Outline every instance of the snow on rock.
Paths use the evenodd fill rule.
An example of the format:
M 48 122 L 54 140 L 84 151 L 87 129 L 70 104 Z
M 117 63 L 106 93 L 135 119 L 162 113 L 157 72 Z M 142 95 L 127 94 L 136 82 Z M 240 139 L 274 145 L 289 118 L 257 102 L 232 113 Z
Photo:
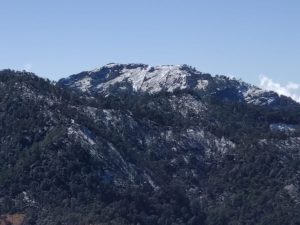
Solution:
M 123 68 L 125 69 L 121 70 L 120 75 L 115 78 L 108 81 L 104 83 L 100 83 L 96 88 L 96 89 L 104 91 L 106 90 L 112 85 L 123 82 L 123 81 L 127 81 L 131 83 L 134 91 L 138 91 L 140 88 L 144 80 L 147 70 L 143 67 L 136 67 L 138 68 L 133 68 L 127 69 L 129 68 Z
M 163 90 L 163 91 L 172 92 L 177 89 L 181 90 L 188 88 L 188 78 L 193 75 L 185 65 L 164 65 L 152 67 L 144 64 L 121 64 L 111 63 L 97 69 L 82 74 L 86 75 L 74 75 L 62 81 L 74 88 L 78 89 L 84 92 L 88 92 L 92 90 L 100 92 L 107 92 L 112 85 L 127 83 L 131 84 L 133 91 L 138 92 L 156 93 Z M 205 89 L 208 85 L 208 80 L 202 80 L 201 72 L 193 72 L 198 73 L 196 89 Z M 125 87 L 121 85 L 120 89 Z M 91 85 L 94 80 L 95 82 Z
M 114 146 L 112 143 L 108 142 L 108 146 L 110 150 L 109 149 L 108 153 L 113 160 L 114 160 L 114 164 L 119 168 L 122 173 L 126 175 L 129 181 L 130 180 L 132 183 L 134 180 L 136 174 L 132 164 L 126 162 L 122 155 L 119 152 Z M 121 184 L 122 182 L 122 181 L 117 179 L 113 181 L 117 184 Z
M 150 175 L 145 172 L 144 171 L 144 175 L 146 179 L 146 180 L 156 192 L 158 190 L 161 188 L 158 186 L 157 186 L 153 180 Z
M 95 145 L 96 143 L 89 133 L 88 132 L 88 131 L 81 129 L 80 128 L 75 126 L 72 126 L 68 128 L 68 135 L 71 136 L 75 136 L 75 138 L 78 138 L 91 145 Z
M 80 73 L 61 80 L 59 83 L 87 93 L 102 93 L 109 97 L 113 90 L 140 92 L 154 94 L 162 91 L 171 92 L 178 90 L 183 90 L 206 91 L 212 94 L 224 91 L 228 95 L 236 95 L 234 99 L 251 104 L 264 106 L 265 105 L 275 104 L 279 97 L 275 92 L 266 91 L 237 79 L 224 76 L 212 76 L 208 74 L 204 74 L 191 67 L 184 65 L 171 65 L 151 66 L 143 64 L 124 64 L 110 63 L 100 68 L 90 71 Z M 226 92 L 226 90 L 231 90 L 231 93 Z
M 201 129 L 197 127 L 194 128 L 190 128 L 179 134 L 179 136 L 175 136 L 173 133 L 168 130 L 161 134 L 161 138 L 162 137 L 168 142 L 172 142 L 177 139 L 176 144 L 176 145 L 180 146 L 184 149 L 201 149 L 205 150 L 205 155 L 209 157 L 212 156 L 217 155 L 221 155 L 221 156 L 225 154 L 229 151 L 236 148 L 235 143 L 231 142 L 231 141 L 224 138 L 225 137 L 219 138 L 217 137 L 212 134 Z
M 243 96 L 245 101 L 248 103 L 256 105 L 269 105 L 275 101 L 276 100 L 276 96 L 269 96 L 269 92 L 261 89 L 255 86 L 247 84 L 243 82 L 239 82 L 241 83 L 241 92 Z
M 73 139 L 73 138 L 83 145 L 89 146 L 88 147 L 89 151 L 92 156 L 100 159 L 104 157 L 97 151 L 97 148 L 96 141 L 92 135 L 89 130 L 82 128 L 78 125 L 76 124 L 72 124 L 68 129 L 67 133 L 69 137 Z
M 153 93 L 158 92 L 162 90 L 165 90 L 169 92 L 173 92 L 176 89 L 183 89 L 187 87 L 187 82 L 186 78 L 189 74 L 185 71 L 181 70 L 181 66 L 177 65 L 178 66 L 160 66 L 149 68 L 145 76 L 145 81 L 142 85 L 140 89 L 145 92 Z
M 198 80 L 197 83 L 197 87 L 196 85 L 197 89 L 201 90 L 205 90 L 207 87 L 209 83 L 208 84 L 208 80 Z
M 36 202 L 33 198 L 29 197 L 28 193 L 25 191 L 22 192 L 23 197 L 23 201 L 30 205 L 35 205 L 36 203 Z
M 108 89 L 111 85 L 125 81 L 129 82 L 132 86 L 134 91 L 139 91 L 144 92 L 155 93 L 164 90 L 171 92 L 177 89 L 182 89 L 186 87 L 186 77 L 188 74 L 184 71 L 182 71 L 180 66 L 160 66 L 156 67 L 144 66 L 140 66 L 133 68 L 129 68 L 125 67 L 121 70 L 120 75 L 113 79 L 105 83 L 100 83 L 97 88 L 104 91 Z
M 297 126 L 295 125 L 290 124 L 278 123 L 272 123 L 274 124 L 270 124 L 270 130 L 274 132 L 281 132 L 288 133 L 295 132 L 297 128 Z
M 91 79 L 92 81 L 91 77 L 84 77 L 83 79 L 79 80 L 74 83 L 73 87 L 78 88 L 82 91 L 84 92 L 88 91 L 91 86 Z
M 215 145 L 218 150 L 221 154 L 225 154 L 228 150 L 228 149 L 232 148 L 231 149 L 235 148 L 235 144 L 232 142 L 228 140 L 227 140 L 223 137 L 220 139 L 215 139 Z

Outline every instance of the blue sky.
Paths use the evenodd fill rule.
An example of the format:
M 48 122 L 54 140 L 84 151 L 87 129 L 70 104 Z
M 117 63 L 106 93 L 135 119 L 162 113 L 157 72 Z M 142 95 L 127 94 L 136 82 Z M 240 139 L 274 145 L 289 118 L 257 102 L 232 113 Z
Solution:
M 0 0 L 0 35 L 0 68 L 27 69 L 41 76 L 56 79 L 85 70 L 90 70 L 110 62 L 124 63 L 135 62 L 140 62 L 152 65 L 167 64 L 189 64 L 204 72 L 234 76 L 258 85 L 263 82 L 261 78 L 266 77 L 273 82 L 265 85 L 277 84 L 284 88 L 289 88 L 289 82 L 300 84 L 300 1 L 294 0 L 283 1 L 275 0 L 153 0 L 49 0 L 42 1 L 32 0 Z M 290 91 L 300 92 L 294 85 Z

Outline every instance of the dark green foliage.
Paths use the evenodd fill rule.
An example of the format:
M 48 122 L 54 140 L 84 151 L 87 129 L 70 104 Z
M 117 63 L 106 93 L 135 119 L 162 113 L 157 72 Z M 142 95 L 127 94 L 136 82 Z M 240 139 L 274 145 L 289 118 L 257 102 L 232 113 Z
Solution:
M 270 132 L 269 125 L 275 123 L 300 124 L 299 105 L 286 105 L 287 100 L 283 99 L 278 107 L 261 107 L 231 100 L 236 96 L 222 97 L 227 94 L 209 95 L 200 92 L 188 91 L 163 92 L 153 95 L 139 93 L 134 96 L 130 90 L 116 92 L 108 97 L 79 95 L 28 73 L 7 70 L 0 72 L 0 215 L 18 212 L 23 212 L 27 215 L 26 224 L 103 224 L 112 225 L 117 224 L 204 225 L 273 224 L 300 224 L 300 212 L 299 203 L 284 188 L 291 184 L 299 188 L 300 182 L 298 176 L 300 162 L 299 149 L 286 150 L 278 147 L 277 143 L 299 135 L 299 129 L 291 134 Z M 204 144 L 191 145 L 182 135 L 185 130 L 200 128 L 214 137 L 223 137 L 234 142 L 237 147 L 225 153 L 206 157 Z M 200 114 L 190 110 L 185 117 L 173 104 L 184 96 L 191 96 L 199 102 L 205 103 L 206 109 L 205 113 Z M 77 123 L 83 133 L 95 139 L 96 147 L 69 136 L 69 129 Z M 113 111 L 118 119 L 116 123 L 108 126 L 109 119 L 104 119 L 103 109 Z M 166 142 L 159 134 L 172 130 L 172 141 Z M 83 111 L 90 107 L 96 108 L 95 119 Z M 133 171 L 131 179 L 124 171 L 128 164 Z M 146 144 L 148 135 L 156 140 L 153 144 Z M 154 187 L 150 185 L 145 174 L 151 177 L 155 182 Z M 271 141 L 268 143 L 259 143 L 263 139 Z M 94 156 L 93 150 L 104 158 Z M 178 145 L 179 140 L 186 145 Z M 119 158 L 125 160 L 124 166 Z M 112 151 L 111 144 L 116 150 Z

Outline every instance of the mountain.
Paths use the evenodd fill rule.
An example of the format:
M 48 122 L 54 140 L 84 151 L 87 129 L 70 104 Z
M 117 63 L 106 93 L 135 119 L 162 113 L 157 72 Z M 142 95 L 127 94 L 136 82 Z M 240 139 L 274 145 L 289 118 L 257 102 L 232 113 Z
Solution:
M 248 103 L 258 105 L 275 105 L 282 104 L 284 100 L 278 96 L 275 92 L 266 91 L 262 90 L 257 87 L 235 79 L 231 79 L 225 76 L 219 76 L 213 77 L 209 74 L 202 73 L 187 65 L 166 65 L 153 67 L 143 64 L 119 64 L 111 63 L 92 71 L 88 71 L 73 75 L 58 82 L 62 85 L 85 93 L 94 94 L 112 94 L 117 90 L 128 91 L 138 93 L 144 93 L 155 94 L 163 91 L 171 93 L 178 90 L 193 90 L 205 95 L 215 95 L 225 99 Z M 293 105 L 294 101 L 286 100 L 288 103 L 285 105 Z
M 166 225 L 185 224 L 193 225 L 238 224 L 300 224 L 300 151 L 300 105 L 289 98 L 265 91 L 244 82 L 222 76 L 213 76 L 199 72 L 190 66 L 162 66 L 152 67 L 142 64 L 109 64 L 99 69 L 80 73 L 61 80 L 56 83 L 40 78 L 32 73 L 4 70 L 0 74 L 0 224 L 67 224 L 111 224 L 162 224 Z

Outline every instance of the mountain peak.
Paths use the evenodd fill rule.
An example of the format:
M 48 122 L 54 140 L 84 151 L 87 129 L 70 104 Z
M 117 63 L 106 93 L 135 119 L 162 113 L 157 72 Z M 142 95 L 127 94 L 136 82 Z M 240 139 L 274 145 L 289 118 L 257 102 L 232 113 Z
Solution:
M 158 70 L 166 72 L 171 72 L 175 70 L 182 70 L 193 69 L 192 67 L 185 64 L 171 65 L 165 65 L 151 66 L 147 64 L 139 63 L 130 63 L 126 64 L 114 63 L 108 63 L 108 64 L 90 71 L 87 71 L 91 74 L 94 73 L 98 73 L 99 71 L 106 70 L 131 70 L 138 69 L 149 70 L 150 72 L 154 70 Z
M 96 73 L 102 70 L 108 70 L 106 69 L 113 70 L 118 70 L 124 68 L 132 69 L 142 67 L 142 68 L 149 67 L 149 65 L 138 63 L 121 64 L 119 63 L 109 63 L 99 68 L 97 68 L 91 71 L 88 72 L 92 73 Z
M 199 88 L 204 88 L 208 81 L 202 81 L 201 73 L 197 71 L 193 68 L 184 64 L 185 65 L 169 65 L 151 66 L 139 63 L 122 64 L 110 63 L 97 69 L 92 70 L 73 75 L 68 78 L 60 80 L 61 84 L 68 86 L 74 89 L 78 89 L 84 92 L 99 92 L 97 93 L 109 92 L 110 88 L 117 85 L 127 89 L 129 87 L 136 92 L 143 92 L 156 93 L 160 91 L 164 91 L 171 92 L 177 89 L 195 88 L 196 86 Z M 194 82 L 191 88 L 191 82 L 193 76 Z
M 207 95 L 212 95 L 227 101 L 235 101 L 248 103 L 258 105 L 277 105 L 281 98 L 274 92 L 265 91 L 255 86 L 246 83 L 240 80 L 234 79 L 224 76 L 213 76 L 201 72 L 190 66 L 185 64 L 181 65 L 167 65 L 151 66 L 146 64 L 136 63 L 123 64 L 113 63 L 109 63 L 97 69 L 89 71 L 82 72 L 60 80 L 58 84 L 89 94 L 102 94 L 109 95 L 117 91 L 128 91 L 132 93 L 143 93 L 154 94 L 162 91 L 171 93 L 177 90 L 192 90 Z

